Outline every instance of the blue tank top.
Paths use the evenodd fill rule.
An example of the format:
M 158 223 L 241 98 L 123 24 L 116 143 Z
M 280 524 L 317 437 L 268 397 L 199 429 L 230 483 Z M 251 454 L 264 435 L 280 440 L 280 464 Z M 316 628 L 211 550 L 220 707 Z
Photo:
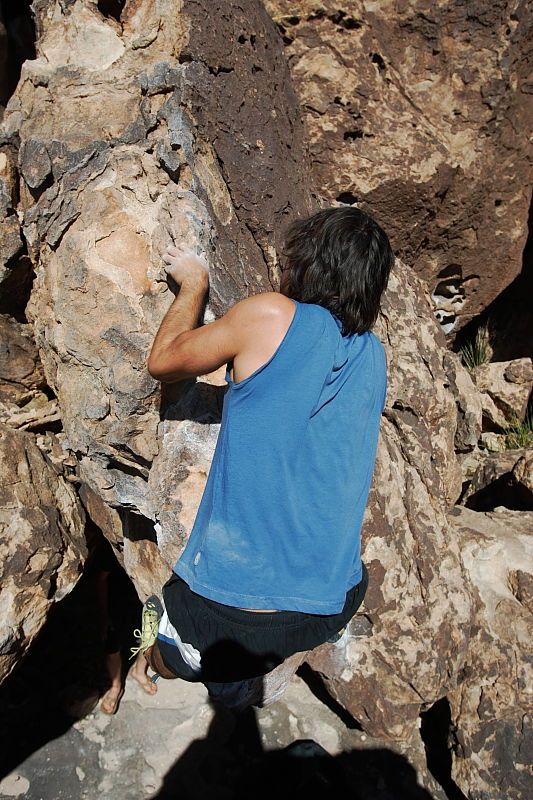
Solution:
M 387 364 L 384 346 L 373 332 L 341 336 L 341 321 L 323 306 L 295 301 L 295 311 L 287 332 L 272 357 L 241 382 L 234 382 L 226 369 L 228 388 L 224 396 L 221 425 L 210 470 L 189 540 L 173 569 L 198 594 L 224 604 L 240 608 L 290 610 L 319 614 L 336 614 L 343 609 L 347 591 L 361 580 L 360 533 L 374 467 L 380 424 L 387 389 Z

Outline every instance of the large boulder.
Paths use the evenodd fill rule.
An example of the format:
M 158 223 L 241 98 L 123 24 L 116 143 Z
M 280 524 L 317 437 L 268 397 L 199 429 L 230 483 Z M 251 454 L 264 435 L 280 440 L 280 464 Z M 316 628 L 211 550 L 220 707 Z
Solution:
M 53 15 L 48 4 L 38 5 L 38 58 L 24 64 L 20 83 L 7 108 L 3 126 L 7 137 L 18 131 L 22 226 L 37 273 L 26 315 L 32 323 L 48 383 L 57 396 L 64 427 L 64 443 L 77 458 L 84 506 L 116 548 L 141 597 L 157 590 L 186 543 L 211 462 L 220 424 L 224 371 L 164 388 L 147 373 L 146 361 L 156 330 L 173 299 L 160 256 L 170 238 L 183 239 L 206 255 L 211 267 L 211 290 L 204 320 L 207 324 L 241 296 L 243 284 L 250 294 L 278 286 L 283 222 L 314 209 L 308 185 L 302 125 L 277 31 L 260 3 L 249 3 L 246 15 L 231 4 L 185 3 L 181 10 L 172 1 L 125 7 L 120 25 L 87 0 L 82 0 Z M 445 338 L 434 318 L 425 284 L 399 259 L 391 279 L 377 331 L 388 351 L 390 382 L 373 492 L 366 517 L 364 554 L 371 576 L 363 641 L 340 655 L 338 648 L 325 649 L 326 666 L 315 657 L 312 664 L 327 674 L 330 689 L 370 732 L 398 739 L 412 734 L 420 709 L 447 691 L 463 661 L 470 620 L 470 603 L 456 544 L 450 542 L 444 510 L 461 494 L 461 474 L 453 451 L 458 409 L 445 379 Z M 208 10 L 217 16 L 216 36 L 201 23 Z M 100 114 L 90 114 L 97 93 Z
M 507 428 L 510 423 L 522 422 L 525 417 L 531 395 L 533 383 L 533 358 L 520 358 L 505 362 L 498 361 L 481 364 L 471 370 L 472 379 L 480 393 L 483 418 L 487 427 L 494 429 Z
M 307 126 L 314 179 L 321 195 L 330 202 L 337 200 L 369 209 L 387 228 L 396 252 L 424 278 L 431 293 L 434 310 L 446 333 L 454 334 L 483 309 L 519 274 L 527 235 L 532 163 L 528 140 L 533 120 L 529 61 L 533 5 L 507 0 L 496 3 L 465 3 L 419 0 L 339 3 L 335 0 L 301 0 L 265 0 L 265 5 L 277 23 L 286 48 L 286 55 Z
M 280 274 L 277 255 L 286 221 L 313 208 L 306 172 L 302 122 L 277 30 L 260 2 L 250 2 L 244 11 L 229 3 L 159 1 L 124 6 L 120 24 L 91 0 L 67 4 L 58 1 L 33 3 L 38 32 L 37 58 L 24 62 L 18 87 L 8 103 L 0 134 L 18 150 L 20 197 L 18 211 L 36 275 L 26 314 L 32 325 L 48 383 L 57 397 L 67 443 L 78 459 L 81 482 L 121 517 L 107 522 L 108 537 L 116 538 L 117 523 L 128 541 L 131 575 L 142 597 L 160 588 L 161 569 L 143 557 L 149 543 L 157 543 L 168 569 L 179 555 L 193 521 L 177 500 L 180 487 L 175 480 L 186 462 L 184 443 L 191 449 L 216 436 L 220 414 L 220 390 L 208 401 L 215 412 L 209 419 L 180 420 L 175 401 L 186 393 L 191 383 L 163 387 L 147 372 L 146 361 L 156 332 L 175 295 L 161 257 L 171 240 L 182 240 L 206 255 L 211 271 L 211 289 L 204 321 L 211 322 L 242 296 L 278 286 Z M 207 16 L 216 21 L 216 30 L 204 25 Z M 189 507 L 199 494 L 190 492 Z
M 0 680 L 6 677 L 14 668 L 43 626 L 53 604 L 65 597 L 75 586 L 81 574 L 87 551 L 84 535 L 85 514 L 72 484 L 37 445 L 32 434 L 14 430 L 0 422 L 0 473 L 2 477 L 0 502 Z
M 27 312 L 48 383 L 56 396 L 64 428 L 60 444 L 75 460 L 84 508 L 111 542 L 142 598 L 158 590 L 188 539 L 218 437 L 224 381 L 223 369 L 196 380 L 163 387 L 148 374 L 145 364 L 156 332 L 175 295 L 160 257 L 171 239 L 182 240 L 206 256 L 212 277 L 204 322 L 208 324 L 244 295 L 279 287 L 279 253 L 285 222 L 315 210 L 299 100 L 293 91 L 280 35 L 260 0 L 241 6 L 227 2 L 152 0 L 124 4 L 120 22 L 93 0 L 35 0 L 37 59 L 26 61 L 0 130 L 5 147 L 17 149 L 17 217 L 36 276 Z M 321 128 L 308 127 L 317 183 L 324 198 L 334 197 L 317 167 L 320 136 L 328 130 L 329 92 L 341 118 L 342 147 L 351 149 L 350 158 L 324 145 L 329 172 L 356 177 L 359 195 L 391 232 L 398 252 L 407 254 L 416 271 L 397 258 L 376 330 L 388 353 L 389 384 L 373 484 L 363 526 L 363 557 L 371 573 L 367 598 L 342 639 L 309 655 L 309 664 L 322 675 L 330 692 L 372 735 L 401 740 L 413 735 L 421 711 L 456 688 L 467 657 L 473 618 L 472 583 L 461 561 L 461 542 L 446 513 L 461 495 L 462 475 L 454 447 L 469 452 L 476 447 L 482 405 L 463 368 L 449 356 L 428 287 L 438 288 L 455 315 L 443 328 L 453 328 L 458 314 L 474 313 L 510 280 L 525 233 L 520 221 L 526 191 L 503 180 L 515 164 L 523 133 L 515 96 L 487 80 L 482 97 L 515 115 L 517 132 L 509 133 L 504 157 L 498 147 L 503 127 L 476 97 L 490 69 L 480 62 L 478 75 L 461 60 L 461 75 L 449 85 L 446 60 L 454 38 L 467 39 L 466 10 L 460 7 L 454 24 L 444 3 L 433 12 L 442 24 L 441 77 L 429 70 L 428 83 L 390 77 L 426 63 L 428 34 L 415 3 L 385 17 L 375 3 L 367 14 L 384 54 L 368 41 L 368 25 L 342 12 L 309 12 L 305 25 L 342 29 L 346 44 L 319 38 L 290 64 L 301 93 L 305 77 L 319 104 L 325 97 L 312 73 L 322 69 L 326 101 Z M 505 266 L 488 274 L 484 291 L 474 268 L 489 252 Z M 366 169 L 365 131 L 382 143 L 381 160 Z M 522 69 L 493 48 L 491 70 L 504 66 L 510 82 Z M 475 33 L 464 58 L 475 57 L 487 38 L 472 22 Z M 414 120 L 409 159 L 396 131 Z M 390 35 L 398 26 L 420 45 L 418 53 Z M 349 102 L 351 92 L 365 113 L 365 130 L 352 124 L 361 110 Z M 449 91 L 462 121 L 448 118 Z M 480 128 L 492 133 L 491 143 L 479 138 Z M 467 410 L 469 392 L 478 399 L 472 411 Z M 61 462 L 61 455 L 51 446 L 51 463 Z M 512 230 L 508 238 L 497 236 L 498 227 Z M 365 37 L 358 49 L 349 35 Z M 523 18 L 512 35 L 520 40 Z M 423 244 L 431 259 L 417 256 Z M 485 198 L 497 191 L 498 205 Z
M 525 800 L 533 795 L 531 768 L 533 761 L 533 729 L 531 724 L 533 672 L 533 512 L 513 511 L 503 508 L 484 513 L 457 506 L 450 514 L 450 520 L 460 540 L 464 564 L 475 589 L 475 621 L 459 686 L 449 694 L 454 740 L 452 778 L 470 800 Z

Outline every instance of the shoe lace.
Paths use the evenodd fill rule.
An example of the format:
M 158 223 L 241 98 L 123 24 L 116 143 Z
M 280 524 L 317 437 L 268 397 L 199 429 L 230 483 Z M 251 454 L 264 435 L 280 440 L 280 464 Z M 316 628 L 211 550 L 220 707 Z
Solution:
M 130 648 L 131 653 L 130 660 L 147 650 L 155 641 L 157 637 L 159 621 L 159 613 L 153 608 L 149 606 L 143 610 L 142 619 L 142 630 L 135 629 L 133 633 L 138 642 L 138 646 Z

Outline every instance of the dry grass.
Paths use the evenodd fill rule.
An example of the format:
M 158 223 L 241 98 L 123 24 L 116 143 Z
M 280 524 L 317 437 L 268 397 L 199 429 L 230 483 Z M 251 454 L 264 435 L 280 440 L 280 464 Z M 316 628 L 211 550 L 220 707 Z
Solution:
M 533 446 L 533 410 L 531 409 L 527 412 L 523 422 L 519 418 L 515 416 L 504 430 L 505 438 L 505 445 L 506 449 L 514 449 Z
M 474 340 L 465 344 L 460 350 L 463 363 L 467 369 L 473 369 L 481 364 L 489 362 L 491 353 L 489 343 L 488 323 L 480 326 L 477 330 Z

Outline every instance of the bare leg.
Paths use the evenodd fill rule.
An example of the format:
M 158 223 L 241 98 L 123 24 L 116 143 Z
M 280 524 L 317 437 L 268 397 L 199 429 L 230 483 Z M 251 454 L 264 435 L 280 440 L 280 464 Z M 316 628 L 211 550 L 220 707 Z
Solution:
M 147 694 L 154 695 L 157 691 L 157 687 L 155 683 L 152 683 L 147 674 L 148 667 L 150 666 L 145 654 L 141 653 L 138 656 L 130 672 L 132 676 L 141 686 Z
M 111 619 L 109 605 L 109 582 L 111 578 L 110 571 L 104 567 L 97 572 L 95 580 L 101 631 L 101 638 L 106 647 L 105 666 L 107 676 L 111 684 L 101 699 L 100 708 L 104 713 L 111 715 L 116 713 L 121 698 L 124 693 L 122 678 L 122 661 L 118 638 Z M 107 651 L 108 645 L 118 648 L 112 652 Z
M 108 653 L 106 657 L 106 671 L 111 681 L 111 685 L 104 695 L 101 701 L 100 707 L 103 712 L 111 715 L 116 713 L 121 698 L 124 692 L 121 676 L 121 672 L 122 664 L 120 651 L 112 653 Z
M 163 678 L 168 679 L 174 679 L 178 677 L 168 669 L 164 663 L 156 643 L 147 649 L 145 653 L 138 656 L 132 668 L 131 673 L 132 677 L 136 680 L 148 694 L 154 694 L 158 691 L 156 684 L 151 682 L 150 678 L 148 677 L 147 672 L 149 666 Z

